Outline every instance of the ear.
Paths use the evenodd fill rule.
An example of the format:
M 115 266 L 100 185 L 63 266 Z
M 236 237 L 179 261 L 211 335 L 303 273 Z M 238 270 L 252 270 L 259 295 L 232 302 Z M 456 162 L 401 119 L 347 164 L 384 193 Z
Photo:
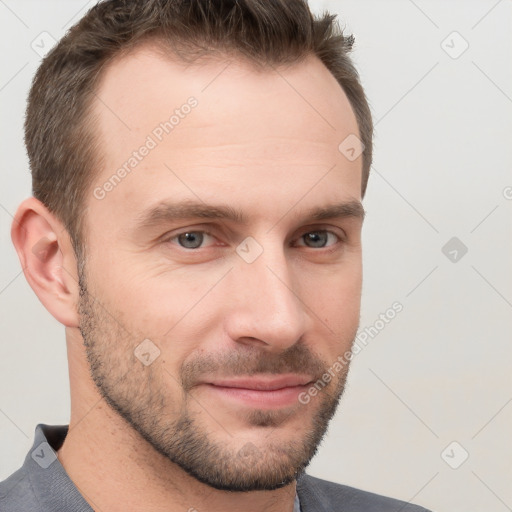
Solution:
M 11 229 L 11 237 L 21 263 L 24 274 L 31 287 L 47 310 L 62 324 L 68 327 L 77 327 L 79 323 L 77 308 L 79 293 L 76 257 L 71 242 L 69 235 L 63 224 L 36 198 L 30 197 L 21 203 L 15 215 Z

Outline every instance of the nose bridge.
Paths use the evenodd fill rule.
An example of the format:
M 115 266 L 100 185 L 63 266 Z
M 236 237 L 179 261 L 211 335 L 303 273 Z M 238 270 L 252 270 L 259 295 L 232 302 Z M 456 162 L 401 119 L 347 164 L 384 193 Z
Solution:
M 298 295 L 299 291 L 295 289 L 297 284 L 282 245 L 267 243 L 262 252 L 253 262 L 249 263 L 242 259 L 238 263 L 235 272 L 237 295 L 235 300 L 238 319 L 236 320 L 238 337 L 256 338 L 268 344 L 283 349 L 297 342 L 304 333 L 307 317 L 304 305 Z

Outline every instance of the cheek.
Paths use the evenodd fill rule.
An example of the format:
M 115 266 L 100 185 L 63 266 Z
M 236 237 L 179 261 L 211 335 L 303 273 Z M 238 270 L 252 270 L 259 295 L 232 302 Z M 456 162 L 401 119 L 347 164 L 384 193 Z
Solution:
M 177 384 L 171 376 L 178 378 L 181 366 L 188 356 L 199 348 L 205 339 L 214 335 L 216 324 L 220 324 L 220 317 L 218 313 L 219 302 L 218 295 L 208 292 L 215 289 L 215 285 L 222 273 L 214 269 L 207 273 L 197 274 L 186 268 L 173 270 L 148 271 L 149 266 L 136 265 L 124 266 L 120 265 L 113 269 L 107 269 L 105 275 L 109 276 L 109 288 L 102 287 L 102 295 L 105 299 L 105 306 L 116 320 L 131 334 L 132 344 L 135 346 L 147 339 L 154 343 L 159 351 L 158 360 L 169 373 L 162 378 L 170 378 L 168 384 L 173 386 Z
M 125 321 L 135 329 L 144 333 L 161 336 L 170 330 L 201 298 L 211 281 L 215 280 L 216 275 L 197 275 L 189 269 L 169 263 L 161 264 L 145 258 L 125 257 L 117 255 L 111 257 L 104 253 L 97 264 L 94 273 L 94 279 L 99 285 L 106 300 L 114 309 L 122 314 Z
M 336 338 L 334 343 L 339 346 L 340 342 L 351 343 L 356 333 L 359 322 L 362 279 L 361 265 L 355 264 L 345 268 L 338 268 L 324 271 L 321 275 L 311 276 L 303 280 L 303 299 L 307 307 L 311 309 L 313 317 L 322 321 L 326 331 Z M 322 329 L 322 324 L 317 327 Z

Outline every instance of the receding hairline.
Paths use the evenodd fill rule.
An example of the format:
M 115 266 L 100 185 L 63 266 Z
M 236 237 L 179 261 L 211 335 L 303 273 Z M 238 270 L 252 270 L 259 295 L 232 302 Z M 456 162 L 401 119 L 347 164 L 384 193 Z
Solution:
M 138 39 L 121 48 L 104 62 L 97 78 L 96 90 L 109 69 L 123 61 L 140 53 L 148 55 L 155 55 L 173 64 L 182 65 L 186 69 L 190 67 L 198 67 L 212 63 L 232 63 L 258 72 L 265 73 L 275 69 L 282 70 L 298 65 L 310 59 L 314 59 L 323 65 L 337 83 L 339 83 L 319 56 L 312 49 L 296 55 L 289 55 L 287 59 L 276 62 L 259 55 L 254 56 L 246 54 L 234 46 L 211 45 L 207 50 L 195 52 L 192 45 L 182 46 L 174 41 L 166 39 L 164 33 L 155 33 Z

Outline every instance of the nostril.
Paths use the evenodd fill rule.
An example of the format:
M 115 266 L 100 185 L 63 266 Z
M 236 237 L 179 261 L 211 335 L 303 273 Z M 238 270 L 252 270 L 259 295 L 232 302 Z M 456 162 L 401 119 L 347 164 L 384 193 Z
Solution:
M 268 345 L 268 343 L 262 340 L 255 337 L 249 337 L 245 336 L 237 339 L 237 342 L 242 345 L 249 346 L 264 346 Z

